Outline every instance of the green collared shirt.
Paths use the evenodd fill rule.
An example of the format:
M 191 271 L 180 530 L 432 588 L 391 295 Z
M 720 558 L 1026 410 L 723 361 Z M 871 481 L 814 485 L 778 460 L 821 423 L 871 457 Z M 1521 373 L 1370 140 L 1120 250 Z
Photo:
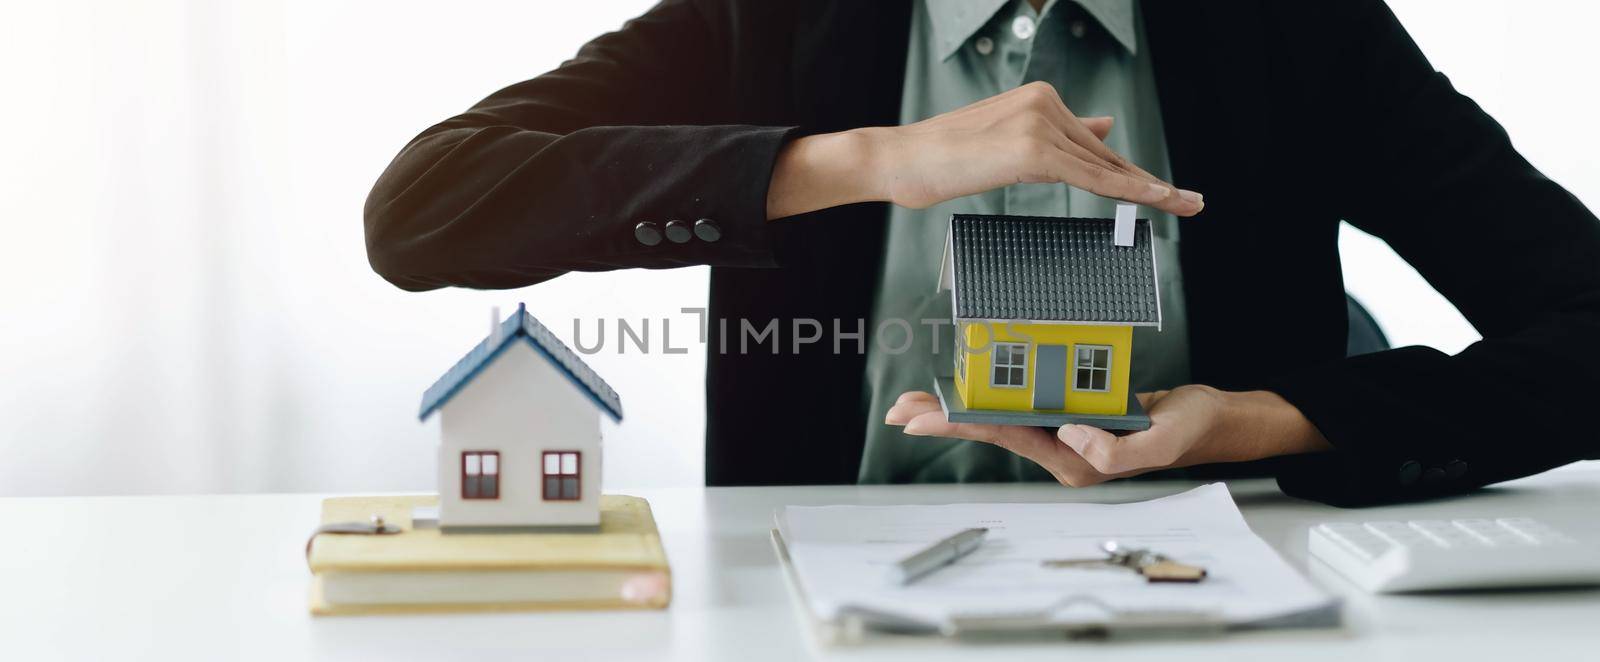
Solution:
M 1039 14 L 1024 0 L 918 0 L 915 4 L 901 108 L 901 123 L 910 124 L 1034 81 L 1050 82 L 1077 116 L 1115 116 L 1107 144 L 1159 178 L 1171 179 L 1152 65 L 1141 43 L 1145 39 L 1135 0 L 1048 0 Z M 954 213 L 1097 217 L 1112 217 L 1116 202 L 1058 184 L 1019 184 L 917 210 L 895 207 L 891 212 L 880 286 L 871 327 L 881 336 L 868 344 L 866 391 L 870 410 L 859 482 L 1003 482 L 1052 479 L 1048 473 L 1030 462 L 992 445 L 955 440 L 909 437 L 882 420 L 902 391 L 931 390 L 932 375 L 951 373 L 953 336 L 949 292 L 934 292 L 949 219 Z M 1134 328 L 1132 382 L 1136 392 L 1169 388 L 1189 381 L 1187 328 L 1177 249 L 1178 225 L 1173 215 L 1142 207 L 1139 215 L 1153 219 L 1164 328 Z M 893 320 L 903 320 L 915 331 L 905 349 L 903 325 Z

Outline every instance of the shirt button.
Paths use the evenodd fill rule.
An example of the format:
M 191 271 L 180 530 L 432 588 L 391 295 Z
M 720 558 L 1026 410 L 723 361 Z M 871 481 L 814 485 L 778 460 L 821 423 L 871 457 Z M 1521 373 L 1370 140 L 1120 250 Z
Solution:
M 695 236 L 708 243 L 713 243 L 719 240 L 721 236 L 720 227 L 711 219 L 703 218 L 696 221 L 693 228 Z
M 1457 459 L 1446 464 L 1444 468 L 1446 479 L 1455 480 L 1462 478 L 1467 472 L 1469 467 L 1465 461 Z
M 657 223 L 646 221 L 638 223 L 635 227 L 634 232 L 636 240 L 641 244 L 648 246 L 655 246 L 661 243 L 662 239 L 662 235 Z
M 1083 20 L 1075 20 L 1070 24 L 1069 29 L 1072 36 L 1076 38 L 1081 38 L 1085 36 L 1087 30 L 1086 25 Z
M 992 39 L 988 37 L 979 37 L 974 44 L 976 51 L 981 55 L 988 55 L 992 53 L 994 49 L 994 43 Z
M 692 235 L 690 228 L 685 222 L 678 220 L 668 222 L 665 228 L 665 236 L 671 242 L 680 244 L 688 242 Z
M 1014 19 L 1011 27 L 1014 34 L 1018 39 L 1026 40 L 1032 37 L 1035 31 L 1035 24 L 1033 20 L 1026 16 L 1019 16 Z

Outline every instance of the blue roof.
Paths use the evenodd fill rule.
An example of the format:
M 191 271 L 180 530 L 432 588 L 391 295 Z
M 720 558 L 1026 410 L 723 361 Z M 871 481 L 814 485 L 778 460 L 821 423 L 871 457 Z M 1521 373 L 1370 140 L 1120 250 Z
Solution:
M 445 404 L 516 341 L 525 341 L 564 375 L 598 407 L 616 421 L 621 421 L 622 413 L 619 395 L 548 329 L 527 312 L 524 304 L 519 304 L 516 312 L 500 323 L 499 327 L 466 355 L 423 394 L 419 418 L 426 419 L 432 412 Z

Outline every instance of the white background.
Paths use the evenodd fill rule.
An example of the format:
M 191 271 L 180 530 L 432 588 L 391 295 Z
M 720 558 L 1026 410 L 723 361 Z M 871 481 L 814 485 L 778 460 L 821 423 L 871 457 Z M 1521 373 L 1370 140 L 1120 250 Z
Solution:
M 677 308 L 705 305 L 706 269 L 573 275 L 521 291 L 402 293 L 373 274 L 365 263 L 360 206 L 373 180 L 409 137 L 502 86 L 552 69 L 587 39 L 646 9 L 646 0 L 450 2 L 63 0 L 49 3 L 6 3 L 0 10 L 0 225 L 0 495 L 430 489 L 437 422 L 417 423 L 419 393 L 485 333 L 491 304 L 509 308 L 521 301 L 570 341 L 572 319 L 672 317 L 677 331 L 694 326 Z M 1600 96 L 1588 81 L 1600 49 L 1591 32 L 1600 12 L 1587 2 L 1402 1 L 1395 9 L 1438 67 L 1505 124 L 1528 159 L 1591 205 L 1600 204 L 1600 128 L 1589 116 Z M 589 362 L 624 395 L 626 423 L 605 428 L 610 487 L 694 485 L 703 480 L 703 348 L 675 333 L 688 355 L 616 355 L 614 342 Z M 1350 290 L 1371 308 L 1395 342 L 1458 350 L 1478 338 L 1474 330 L 1381 242 L 1347 229 L 1341 240 Z

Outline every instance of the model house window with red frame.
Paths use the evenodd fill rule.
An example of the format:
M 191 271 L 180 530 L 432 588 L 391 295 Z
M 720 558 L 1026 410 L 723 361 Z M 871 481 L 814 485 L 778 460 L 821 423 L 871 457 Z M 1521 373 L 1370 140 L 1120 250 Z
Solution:
M 545 500 L 560 501 L 576 501 L 580 499 L 581 489 L 581 478 L 580 465 L 581 453 L 576 451 L 550 451 L 543 453 L 543 494 Z
M 462 472 L 461 495 L 463 499 L 498 499 L 499 495 L 498 485 L 499 481 L 499 453 L 495 451 L 467 451 L 462 453 Z

